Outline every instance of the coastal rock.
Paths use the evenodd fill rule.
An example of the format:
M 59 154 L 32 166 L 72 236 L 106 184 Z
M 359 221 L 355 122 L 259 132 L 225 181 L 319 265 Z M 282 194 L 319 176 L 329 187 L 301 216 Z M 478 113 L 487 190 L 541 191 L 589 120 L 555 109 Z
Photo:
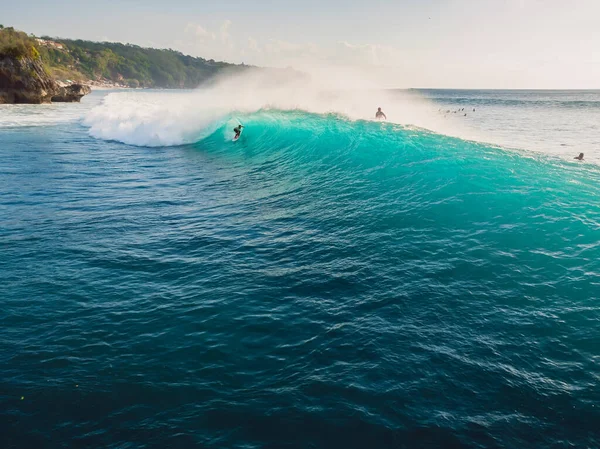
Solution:
M 81 98 L 91 92 L 91 88 L 89 86 L 81 84 L 74 84 L 64 87 L 59 87 L 56 95 L 51 98 L 52 102 L 80 102 Z
M 79 102 L 83 96 L 92 92 L 88 85 L 72 84 L 62 88 L 46 71 L 43 62 L 39 59 L 35 59 L 27 57 L 14 57 L 5 55 L 0 57 L 0 104 L 12 104 L 17 103 L 38 104 L 54 102 Z
M 58 87 L 56 83 L 45 71 L 42 61 L 38 59 L 33 59 L 25 57 L 19 58 L 5 56 L 0 58 L 0 103 L 23 103 L 38 104 L 51 102 L 52 96 L 56 94 Z

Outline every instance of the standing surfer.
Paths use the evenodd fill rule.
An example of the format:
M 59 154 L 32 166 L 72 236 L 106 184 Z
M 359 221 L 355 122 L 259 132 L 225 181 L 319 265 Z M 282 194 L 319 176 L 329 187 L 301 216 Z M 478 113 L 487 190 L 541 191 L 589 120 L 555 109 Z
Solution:
M 386 120 L 387 120 L 387 116 L 385 114 L 381 109 L 381 107 L 379 107 L 375 115 L 375 118 L 379 120 L 385 119 Z
M 238 126 L 234 128 L 235 135 L 234 140 L 237 140 L 240 136 L 243 126 L 244 125 L 239 124 Z

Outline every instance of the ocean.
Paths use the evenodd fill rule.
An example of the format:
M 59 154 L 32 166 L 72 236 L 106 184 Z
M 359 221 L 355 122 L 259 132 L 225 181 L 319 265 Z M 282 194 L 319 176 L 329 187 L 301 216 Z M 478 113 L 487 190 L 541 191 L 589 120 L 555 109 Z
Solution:
M 507 91 L 417 90 L 331 96 L 294 91 L 262 99 L 250 90 L 224 98 L 218 89 L 208 92 L 128 91 L 92 93 L 79 104 L 0 106 L 0 448 L 113 448 L 600 448 L 600 91 Z M 234 144 L 232 127 L 241 122 L 246 126 L 240 140 Z M 371 121 L 378 106 L 388 115 L 388 123 Z M 572 159 L 583 151 L 584 161 Z

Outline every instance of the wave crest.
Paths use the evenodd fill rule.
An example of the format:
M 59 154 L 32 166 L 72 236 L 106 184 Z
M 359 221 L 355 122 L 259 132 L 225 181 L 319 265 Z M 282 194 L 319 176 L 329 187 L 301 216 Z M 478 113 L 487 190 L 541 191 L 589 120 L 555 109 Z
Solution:
M 263 72 L 224 79 L 212 86 L 191 91 L 116 93 L 109 94 L 101 105 L 93 109 L 87 116 L 84 123 L 90 127 L 90 134 L 97 138 L 144 146 L 168 146 L 192 143 L 203 139 L 228 122 L 234 123 L 236 116 L 254 113 L 260 110 L 300 111 L 321 114 L 333 113 L 352 119 L 373 119 L 377 106 L 382 106 L 391 121 L 398 124 L 414 125 L 447 134 L 465 136 L 464 130 L 460 130 L 455 123 L 450 126 L 434 111 L 435 107 L 422 97 L 406 92 L 375 90 L 348 90 L 324 88 L 313 81 L 293 80 L 286 84 L 270 84 Z

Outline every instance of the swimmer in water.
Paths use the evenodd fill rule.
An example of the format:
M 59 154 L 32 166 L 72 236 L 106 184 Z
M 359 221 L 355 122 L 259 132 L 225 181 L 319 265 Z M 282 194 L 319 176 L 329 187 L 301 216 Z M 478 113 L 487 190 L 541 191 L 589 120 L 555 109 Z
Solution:
M 584 159 L 584 153 L 580 153 L 579 156 L 578 156 L 573 159 L 579 160 L 580 160 L 580 161 Z
M 376 119 L 380 120 L 385 119 L 387 120 L 387 116 L 385 114 L 381 109 L 381 107 L 379 107 L 375 115 Z

